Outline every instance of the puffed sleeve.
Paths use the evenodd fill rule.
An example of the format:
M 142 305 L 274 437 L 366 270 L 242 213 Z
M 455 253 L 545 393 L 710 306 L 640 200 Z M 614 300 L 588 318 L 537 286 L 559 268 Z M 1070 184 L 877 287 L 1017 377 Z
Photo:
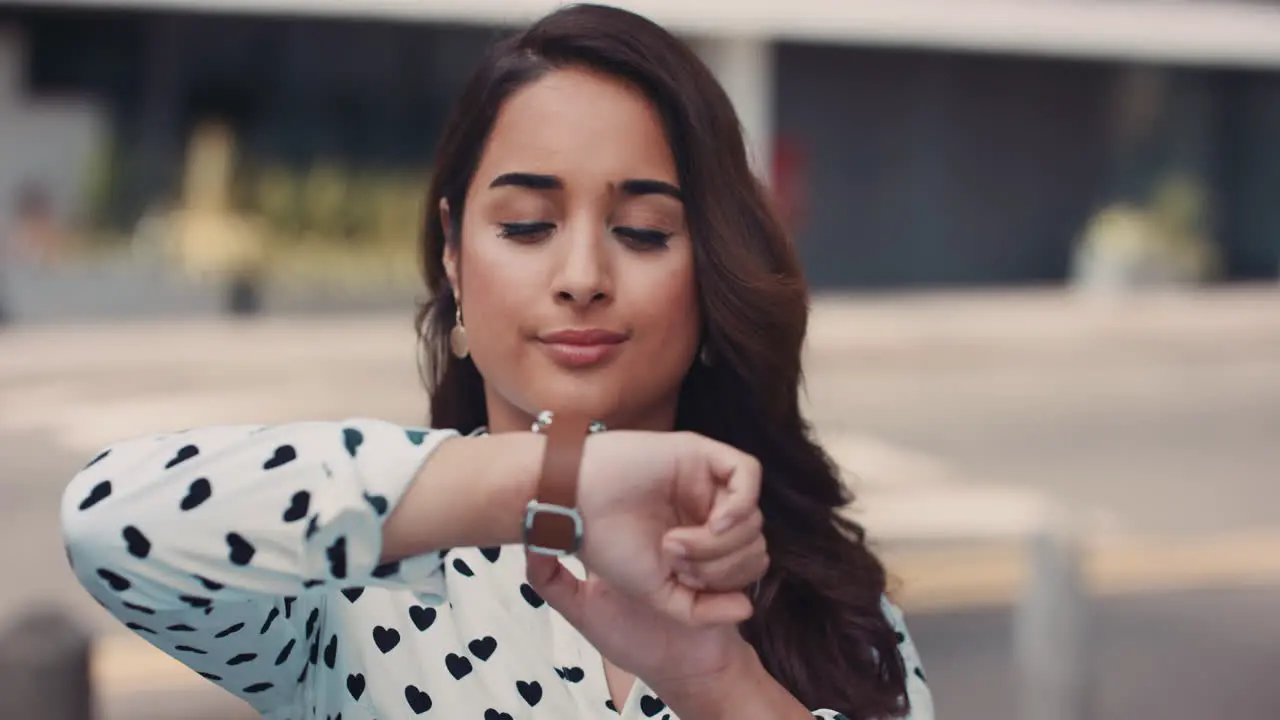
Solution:
M 383 421 L 361 419 L 342 422 L 307 422 L 270 426 L 217 426 L 125 441 L 105 449 L 74 477 L 64 492 L 61 514 L 64 539 L 73 571 L 89 593 L 135 633 L 263 711 L 292 700 L 305 679 L 308 656 L 334 655 L 336 638 L 323 639 L 319 621 L 325 601 L 343 591 L 369 586 L 408 588 L 437 603 L 444 600 L 445 585 L 439 552 L 381 566 L 382 526 L 433 450 L 454 431 L 407 429 Z
M 882 598 L 882 610 L 891 622 L 897 634 L 898 648 L 903 660 L 907 673 L 907 693 L 911 710 L 904 720 L 935 720 L 933 701 L 921 660 L 904 620 L 902 611 L 886 598 Z M 813 717 L 825 720 L 848 720 L 847 717 L 833 710 L 821 709 L 812 712 Z

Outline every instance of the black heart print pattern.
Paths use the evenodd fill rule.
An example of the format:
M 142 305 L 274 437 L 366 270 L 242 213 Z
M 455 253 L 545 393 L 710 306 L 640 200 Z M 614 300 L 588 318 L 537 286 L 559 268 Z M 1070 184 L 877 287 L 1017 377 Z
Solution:
M 309 510 L 311 498 L 310 493 L 304 490 L 296 493 L 292 496 L 289 507 L 285 511 L 282 517 L 283 521 L 287 523 L 292 523 L 304 519 L 307 515 Z
M 185 495 L 180 504 L 181 511 L 189 511 L 198 507 L 208 500 L 212 495 L 212 486 L 210 482 L 207 478 L 198 478 L 190 484 Z
M 468 649 L 474 656 L 483 661 L 487 661 L 493 654 L 497 648 L 497 640 L 490 635 L 485 637 L 473 640 L 468 643 Z
M 108 480 L 103 480 L 94 486 L 89 493 L 78 506 L 81 511 L 88 510 L 110 496 L 112 492 L 112 483 Z
M 199 448 L 194 445 L 186 445 L 179 449 L 173 458 L 168 461 L 164 467 L 166 470 L 170 469 L 199 455 Z
M 530 707 L 534 707 L 541 701 L 543 693 L 542 686 L 537 681 L 527 682 L 518 680 L 516 684 L 517 690 L 520 695 Z
M 409 610 L 409 615 L 412 622 L 419 631 L 425 631 L 435 623 L 438 614 L 436 609 L 432 607 L 420 606 L 412 606 Z
M 229 551 L 229 559 L 232 564 L 238 566 L 246 566 L 251 562 L 256 552 L 256 548 L 242 536 L 237 533 L 233 532 L 226 535 L 226 541 Z
M 263 465 L 263 470 L 272 470 L 283 466 L 297 459 L 297 453 L 295 448 L 291 445 L 283 445 L 277 448 L 273 454 Z
M 386 497 L 379 495 L 373 495 L 366 492 L 363 496 L 370 505 L 379 516 L 385 516 L 389 508 L 389 504 Z
M 199 428 L 164 442 L 161 449 L 100 454 L 71 497 L 89 523 L 105 528 L 92 549 L 68 548 L 87 587 L 133 631 L 167 649 L 203 677 L 258 705 L 283 709 L 293 696 L 309 703 L 286 709 L 297 717 L 462 717 L 508 720 L 563 716 L 567 709 L 590 706 L 617 717 L 618 707 L 595 693 L 599 685 L 583 665 L 544 633 L 551 616 L 546 602 L 523 577 L 523 554 L 518 547 L 482 546 L 438 554 L 441 562 L 379 561 L 375 530 L 391 513 L 425 457 L 429 432 L 394 428 L 388 434 L 371 420 L 266 429 L 236 447 L 226 427 L 204 436 Z M 673 711 L 651 691 L 637 694 L 635 716 L 651 720 L 671 720 Z M 916 693 L 925 679 L 907 635 L 897 634 Z M 296 690 L 322 686 L 333 690 L 322 708 L 316 695 Z M 166 484 L 147 488 L 147 472 Z M 545 653 L 544 665 L 531 653 Z
M 134 557 L 141 559 L 146 559 L 150 553 L 151 549 L 151 544 L 148 538 L 137 528 L 133 526 L 126 526 L 122 532 L 123 539 L 125 540 L 127 552 Z
M 541 607 L 545 604 L 545 600 L 527 583 L 522 583 L 520 587 L 520 592 L 525 601 L 532 607 L 536 609 Z
M 89 469 L 110 455 L 112 451 L 108 449 L 101 452 L 85 465 L 84 469 Z
M 654 717 L 665 709 L 666 705 L 660 698 L 646 694 L 641 696 L 640 705 L 641 711 L 648 717 Z
M 410 708 L 415 714 L 420 715 L 427 712 L 432 708 L 433 704 L 431 697 L 425 692 L 413 685 L 406 686 L 404 693 L 405 698 Z
M 364 436 L 362 432 L 355 428 L 344 428 L 343 433 L 343 442 L 346 450 L 351 457 L 356 457 L 358 449 L 364 442 Z
M 468 675 L 473 671 L 473 666 L 469 659 L 454 653 L 449 653 L 445 658 L 446 668 L 455 680 L 459 680 Z
M 380 626 L 373 628 L 373 638 L 376 646 L 383 654 L 387 654 L 399 645 L 401 637 L 398 631 L 394 629 L 390 629 Z
M 366 686 L 365 678 L 363 674 L 358 673 L 348 675 L 346 682 L 346 686 L 350 695 L 354 700 L 359 701 L 365 690 Z

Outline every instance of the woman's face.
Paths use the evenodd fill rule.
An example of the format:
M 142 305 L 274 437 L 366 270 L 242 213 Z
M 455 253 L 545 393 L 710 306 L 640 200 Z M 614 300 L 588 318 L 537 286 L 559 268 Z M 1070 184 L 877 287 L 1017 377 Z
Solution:
M 553 72 L 519 90 L 503 105 L 467 194 L 460 243 L 447 243 L 445 266 L 460 303 L 471 356 L 485 380 L 489 423 L 494 431 L 525 429 L 540 410 L 571 409 L 615 427 L 671 429 L 680 385 L 694 358 L 701 333 L 693 257 L 675 164 L 659 115 L 641 92 L 622 81 L 587 70 L 567 69 Z

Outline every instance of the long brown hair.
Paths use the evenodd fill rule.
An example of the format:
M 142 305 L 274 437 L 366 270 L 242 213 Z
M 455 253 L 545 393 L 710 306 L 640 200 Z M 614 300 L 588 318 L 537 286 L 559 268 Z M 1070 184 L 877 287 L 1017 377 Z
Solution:
M 810 427 L 800 413 L 801 353 L 808 315 L 808 293 L 796 253 L 750 169 L 739 123 L 728 96 L 693 51 L 657 25 L 628 11 L 596 5 L 575 5 L 556 11 L 522 33 L 498 43 L 468 83 L 441 138 L 427 202 L 422 261 L 430 295 L 418 316 L 433 425 L 468 432 L 486 423 L 482 378 L 472 362 L 449 353 L 448 335 L 454 323 L 455 304 L 442 261 L 445 243 L 457 239 L 467 190 L 500 107 L 516 89 L 559 67 L 588 67 L 628 81 L 646 93 L 661 116 L 674 156 L 687 210 L 710 365 L 696 363 L 681 387 L 676 425 L 728 443 L 759 458 L 764 470 L 761 504 L 773 562 L 756 595 L 757 612 L 741 629 L 773 676 L 809 708 L 832 708 L 852 718 L 881 718 L 906 714 L 905 672 L 893 629 L 879 605 L 886 583 L 884 568 L 865 546 L 863 529 L 837 512 L 852 499 L 827 455 L 811 438 Z M 443 228 L 439 204 L 446 199 L 455 227 Z

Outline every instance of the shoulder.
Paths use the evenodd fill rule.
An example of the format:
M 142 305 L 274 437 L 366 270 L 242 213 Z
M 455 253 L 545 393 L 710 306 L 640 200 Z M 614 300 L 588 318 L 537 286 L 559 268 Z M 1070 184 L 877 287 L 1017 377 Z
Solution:
M 907 694 L 911 704 L 911 713 L 907 720 L 933 720 L 934 714 L 932 697 L 921 657 L 908 628 L 903 611 L 886 596 L 881 597 L 881 607 L 883 612 L 895 631 L 900 655 L 902 659 L 906 673 Z

